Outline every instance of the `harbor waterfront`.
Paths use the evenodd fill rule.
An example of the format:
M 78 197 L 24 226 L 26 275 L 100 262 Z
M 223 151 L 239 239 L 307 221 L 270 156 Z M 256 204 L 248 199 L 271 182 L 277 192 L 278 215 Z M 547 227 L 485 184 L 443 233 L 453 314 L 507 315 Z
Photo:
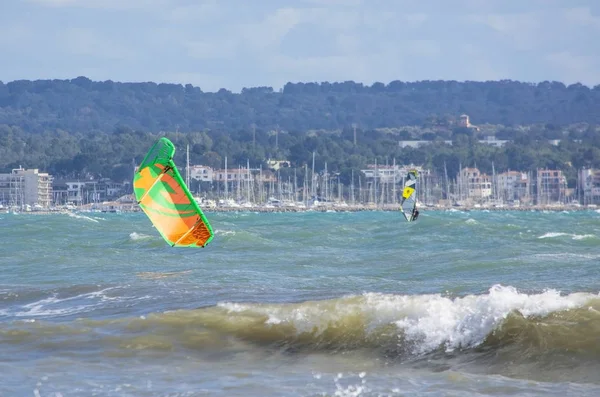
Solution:
M 307 208 L 303 206 L 272 206 L 256 205 L 244 206 L 202 207 L 203 211 L 207 213 L 232 212 L 247 212 L 268 213 L 291 212 L 328 212 L 399 211 L 399 205 L 386 204 L 381 206 L 371 205 L 348 205 L 316 206 Z M 467 211 L 585 211 L 598 209 L 597 205 L 539 205 L 505 206 L 466 205 L 460 206 L 444 206 L 438 205 L 434 206 L 418 205 L 419 211 L 450 211 L 454 210 Z M 81 212 L 86 213 L 90 212 L 99 213 L 128 213 L 141 212 L 139 206 L 131 204 L 123 204 L 114 203 L 107 207 L 96 207 L 89 205 L 75 206 L 69 209 L 59 208 L 25 211 L 4 209 L 0 213 L 17 212 L 23 214 L 43 215 Z
M 599 270 L 600 212 L 594 209 L 550 211 L 477 211 L 425 209 L 417 222 L 409 223 L 385 211 L 269 213 L 237 210 L 233 212 L 207 211 L 216 236 L 205 249 L 169 248 L 142 213 L 110 213 L 73 211 L 48 215 L 0 214 L 0 269 L 0 395 L 54 396 L 396 396 L 444 395 L 465 396 L 597 396 L 600 392 L 600 351 L 596 340 L 600 330 Z

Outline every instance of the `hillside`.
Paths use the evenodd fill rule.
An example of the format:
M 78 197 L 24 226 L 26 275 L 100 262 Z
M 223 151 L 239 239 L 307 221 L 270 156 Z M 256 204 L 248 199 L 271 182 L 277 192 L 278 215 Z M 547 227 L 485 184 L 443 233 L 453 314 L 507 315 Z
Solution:
M 393 81 L 388 84 L 378 83 L 368 86 L 350 81 L 341 83 L 288 83 L 279 93 L 268 87 L 247 88 L 236 94 L 223 89 L 215 93 L 207 93 L 191 85 L 144 83 L 94 82 L 84 76 L 69 80 L 23 80 L 0 84 L 0 124 L 17 126 L 26 132 L 60 129 L 71 132 L 114 131 L 118 126 L 151 132 L 166 131 L 198 131 L 208 129 L 232 130 L 247 129 L 253 124 L 263 129 L 278 128 L 293 131 L 304 131 L 312 129 L 336 130 L 346 128 L 355 123 L 363 129 L 396 127 L 436 122 L 444 123 L 463 113 L 470 114 L 472 122 L 511 125 L 538 123 L 564 125 L 580 122 L 600 123 L 600 85 L 592 88 L 579 84 L 567 86 L 558 82 L 545 82 L 534 84 L 510 81 L 467 82 L 445 81 L 425 81 L 410 83 Z

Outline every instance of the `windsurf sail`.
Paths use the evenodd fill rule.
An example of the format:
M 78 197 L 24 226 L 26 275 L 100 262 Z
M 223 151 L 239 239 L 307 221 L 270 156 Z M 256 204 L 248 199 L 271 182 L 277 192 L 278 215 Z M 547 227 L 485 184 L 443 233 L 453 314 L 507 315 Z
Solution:
M 214 235 L 212 227 L 188 189 L 174 163 L 173 158 L 175 147 L 171 141 L 163 137 L 152 146 L 135 173 L 133 183 L 136 200 L 141 208 L 167 243 L 175 247 L 204 247 L 211 241 Z
M 402 194 L 400 210 L 404 216 L 406 220 L 410 222 L 415 220 L 415 212 L 417 204 L 416 183 L 418 174 L 417 170 L 410 170 L 407 175 Z

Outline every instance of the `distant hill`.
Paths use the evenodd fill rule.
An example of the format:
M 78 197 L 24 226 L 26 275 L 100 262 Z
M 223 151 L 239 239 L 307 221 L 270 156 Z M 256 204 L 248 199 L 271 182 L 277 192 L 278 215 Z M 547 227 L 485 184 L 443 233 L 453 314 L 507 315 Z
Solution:
M 0 123 L 21 127 L 26 133 L 57 129 L 82 132 L 101 131 L 111 132 L 121 127 L 152 132 L 164 131 L 197 131 L 206 129 L 235 130 L 248 130 L 252 124 L 264 129 L 277 127 L 292 131 L 305 131 L 311 129 L 338 130 L 356 123 L 363 129 L 420 125 L 434 118 L 453 119 L 466 112 L 475 124 L 491 123 L 509 125 L 543 123 L 562 125 L 583 122 L 595 124 L 600 123 L 600 85 L 592 88 L 579 84 L 567 86 L 559 82 L 526 83 L 506 80 L 481 82 L 436 81 L 376 83 L 370 86 L 350 81 L 341 83 L 289 83 L 278 93 L 270 87 L 244 88 L 240 94 L 221 89 L 218 93 L 206 93 L 191 85 L 143 83 L 94 82 L 84 76 L 69 80 L 23 80 L 0 84 Z

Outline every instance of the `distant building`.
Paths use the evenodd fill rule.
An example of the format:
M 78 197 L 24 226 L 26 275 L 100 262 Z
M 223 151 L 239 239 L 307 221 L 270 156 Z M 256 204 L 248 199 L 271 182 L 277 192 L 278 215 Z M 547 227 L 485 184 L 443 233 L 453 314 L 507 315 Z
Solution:
M 213 176 L 214 172 L 212 168 L 208 166 L 200 165 L 190 166 L 190 178 L 203 182 L 213 182 Z
M 248 175 L 248 171 L 246 169 L 234 168 L 223 170 L 225 169 L 218 170 L 214 170 L 214 180 L 218 182 L 225 181 L 225 180 L 230 181 L 239 181 L 237 180 L 246 181 L 252 179 L 252 174 Z
M 395 176 L 397 182 L 400 182 L 402 179 L 400 165 L 393 166 L 377 165 L 371 164 L 367 165 L 367 169 L 361 170 L 367 180 L 372 180 L 376 178 L 380 182 L 393 182 Z
M 487 136 L 483 139 L 479 140 L 479 143 L 488 145 L 496 147 L 502 147 L 508 143 L 509 142 L 511 141 L 507 140 L 499 140 L 494 136 Z
M 600 170 L 596 169 L 583 169 L 579 171 L 579 188 L 583 195 L 582 200 L 584 205 L 593 204 L 597 205 L 600 204 Z
M 399 143 L 400 148 L 409 147 L 416 148 L 430 144 L 431 144 L 439 141 L 419 140 L 403 140 L 399 141 Z M 451 140 L 446 140 L 442 142 L 449 145 L 453 145 Z
M 84 182 L 79 181 L 75 182 L 66 182 L 67 190 L 66 188 L 67 195 L 66 200 L 70 203 L 77 205 L 83 204 L 83 196 L 84 198 L 83 190 L 86 183 Z
M 564 202 L 567 191 L 567 183 L 566 178 L 560 170 L 550 170 L 538 169 L 536 178 L 537 182 L 537 205 L 546 205 Z
M 93 185 L 91 188 L 88 186 L 87 190 L 94 195 L 96 201 L 113 199 L 122 195 L 125 193 L 125 187 L 127 184 L 115 182 L 107 178 L 104 178 L 99 181 L 95 187 Z M 90 196 L 90 194 L 87 195 Z
M 418 148 L 429 144 L 441 142 L 440 141 L 418 140 L 400 140 L 399 143 L 399 147 L 403 148 L 407 147 Z M 483 139 L 479 140 L 479 143 L 496 147 L 502 147 L 507 144 L 510 140 L 499 140 L 492 136 L 487 136 Z M 444 140 L 443 143 L 452 146 L 453 143 L 452 140 Z
M 481 201 L 482 199 L 486 199 L 490 197 L 492 193 L 492 187 L 491 178 L 487 175 L 482 173 L 476 168 L 464 168 L 459 172 L 460 189 L 468 198 L 477 201 Z
M 129 185 L 122 183 L 113 181 L 108 178 L 103 178 L 99 180 L 75 181 L 56 181 L 54 186 L 55 196 L 54 201 L 58 204 L 69 204 L 80 205 L 92 203 L 99 203 L 106 201 L 113 200 L 123 195 Z
M 459 127 L 470 128 L 471 126 L 469 116 L 465 114 L 462 114 L 459 118 L 458 125 Z
M 266 162 L 269 168 L 275 171 L 279 170 L 281 168 L 286 168 L 291 167 L 291 165 L 290 161 L 284 160 L 272 160 L 270 159 Z
M 245 182 L 249 180 L 252 181 L 263 182 L 277 182 L 277 177 L 273 172 L 269 170 L 263 170 L 262 173 L 262 181 L 261 181 L 256 169 L 251 169 L 248 176 L 248 170 L 243 168 L 233 168 L 225 170 L 223 169 L 213 170 L 213 182 L 225 182 L 226 179 L 229 182 L 239 182 L 237 181 Z
M 403 182 L 409 170 L 416 169 L 420 176 L 430 171 L 424 171 L 422 167 L 412 165 L 408 166 L 404 165 L 403 166 L 397 165 L 381 165 L 369 164 L 366 169 L 361 170 L 367 180 L 373 179 L 376 177 L 378 182 L 387 183 L 394 182 L 394 176 L 397 184 Z
M 507 201 L 519 200 L 521 202 L 529 202 L 530 181 L 526 173 L 515 171 L 506 171 L 508 172 L 501 173 L 496 176 L 498 193 L 498 198 Z
M 52 200 L 55 205 L 65 205 L 68 201 L 68 195 L 66 182 L 63 180 L 54 179 L 52 185 L 52 192 L 53 196 Z
M 471 128 L 477 131 L 479 131 L 479 127 L 476 126 L 471 124 L 469 116 L 465 114 L 461 114 L 459 118 L 458 125 L 460 127 L 467 128 Z
M 51 206 L 53 202 L 52 187 L 52 176 L 47 173 L 42 173 L 37 169 L 27 169 L 20 168 L 12 170 L 10 174 L 0 174 L 0 202 L 6 205 L 21 207 L 26 205 L 47 208 Z

